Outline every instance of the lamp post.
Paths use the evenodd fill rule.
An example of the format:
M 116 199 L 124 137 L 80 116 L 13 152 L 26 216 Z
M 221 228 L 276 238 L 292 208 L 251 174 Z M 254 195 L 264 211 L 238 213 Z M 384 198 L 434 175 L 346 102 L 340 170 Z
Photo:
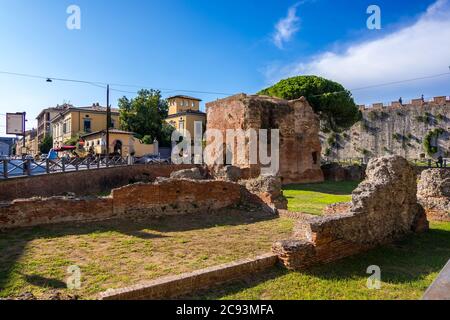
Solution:
M 111 111 L 109 102 L 110 96 L 109 83 L 107 86 L 107 106 L 106 113 L 107 111 L 106 120 L 106 153 L 108 158 L 110 153 L 109 142 L 110 138 L 109 134 L 109 130 L 111 123 Z

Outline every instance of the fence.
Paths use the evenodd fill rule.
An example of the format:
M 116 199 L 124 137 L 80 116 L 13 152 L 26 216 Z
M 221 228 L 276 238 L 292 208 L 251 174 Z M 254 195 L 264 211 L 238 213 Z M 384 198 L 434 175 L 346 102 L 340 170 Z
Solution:
M 323 164 L 338 163 L 344 165 L 364 165 L 369 162 L 370 158 L 350 158 L 334 159 L 326 157 L 322 159 Z M 425 167 L 429 168 L 436 167 L 441 167 L 441 164 L 438 165 L 437 161 L 432 159 L 407 159 L 411 164 L 417 167 Z M 442 168 L 450 168 L 447 164 L 449 163 L 449 159 L 443 159 Z
M 134 164 L 134 157 L 123 157 L 117 156 L 115 157 L 106 157 L 76 158 L 70 159 L 64 158 L 52 160 L 47 159 L 38 161 L 32 159 L 16 160 L 6 159 L 2 161 L 2 173 L 1 178 L 6 179 L 14 177 L 27 176 L 60 172 L 70 172 L 82 170 L 87 170 L 104 168 L 121 166 L 132 165 Z

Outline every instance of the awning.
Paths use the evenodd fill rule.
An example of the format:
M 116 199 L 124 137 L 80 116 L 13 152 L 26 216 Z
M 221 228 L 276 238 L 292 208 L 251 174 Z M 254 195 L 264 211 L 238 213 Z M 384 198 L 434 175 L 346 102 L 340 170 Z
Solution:
M 62 147 L 54 149 L 54 151 L 58 152 L 71 151 L 76 150 L 76 147 L 74 146 L 62 146 Z

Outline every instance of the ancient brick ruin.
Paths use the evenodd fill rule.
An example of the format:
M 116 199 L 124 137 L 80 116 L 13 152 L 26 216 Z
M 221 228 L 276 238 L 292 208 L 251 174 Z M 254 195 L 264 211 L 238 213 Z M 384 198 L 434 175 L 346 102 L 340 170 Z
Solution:
M 272 249 L 289 269 L 302 269 L 318 263 L 326 263 L 356 254 L 382 244 L 390 242 L 410 232 L 421 232 L 428 229 L 428 223 L 423 209 L 416 199 L 417 187 L 415 170 L 404 158 L 394 156 L 373 159 L 367 167 L 367 178 L 353 193 L 352 203 L 339 205 L 335 209 L 334 214 L 297 220 L 293 238 L 275 243 Z
M 113 189 L 110 196 L 80 196 L 36 197 L 25 199 L 19 199 L 0 203 L 0 230 L 14 228 L 76 221 L 81 222 L 98 221 L 117 218 L 135 218 L 160 217 L 174 215 L 194 214 L 200 212 L 213 212 L 218 210 L 251 205 L 270 214 L 275 214 L 278 208 L 284 208 L 286 204 L 281 192 L 281 184 L 276 177 L 263 177 L 243 183 L 239 183 L 217 180 L 199 180 L 179 178 L 159 178 L 154 182 L 129 184 L 119 188 Z M 245 187 L 247 182 L 250 188 Z
M 219 129 L 225 137 L 227 129 L 240 129 L 245 131 L 249 129 L 280 129 L 280 166 L 279 174 L 283 184 L 294 183 L 318 182 L 323 181 L 323 174 L 320 168 L 321 146 L 319 138 L 319 119 L 305 98 L 291 101 L 262 96 L 240 94 L 224 99 L 215 101 L 207 104 L 207 129 Z M 241 168 L 245 177 L 256 177 L 260 175 L 261 169 L 260 165 L 249 164 L 248 147 L 244 162 L 239 161 L 235 150 L 227 150 L 233 154 L 233 164 Z M 217 171 L 217 166 L 212 171 Z M 219 157 L 225 157 L 221 153 Z
M 422 172 L 418 186 L 418 198 L 425 210 L 427 215 L 430 220 L 445 221 L 450 221 L 450 170 L 442 169 L 430 169 Z

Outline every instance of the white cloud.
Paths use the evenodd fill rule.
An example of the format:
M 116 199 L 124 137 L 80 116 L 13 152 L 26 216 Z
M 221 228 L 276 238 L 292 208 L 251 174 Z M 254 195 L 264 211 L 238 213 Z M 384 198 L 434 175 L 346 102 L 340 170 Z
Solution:
M 313 57 L 308 61 L 298 62 L 280 66 L 276 64 L 267 67 L 265 74 L 268 82 L 273 83 L 284 77 L 305 74 L 311 74 L 323 76 L 342 83 L 347 87 L 352 88 L 381 83 L 447 72 L 450 64 L 450 9 L 449 0 L 438 0 L 423 13 L 414 24 L 399 29 L 381 38 L 351 44 L 342 52 L 330 51 L 319 54 Z
M 297 10 L 299 3 L 297 3 L 290 7 L 288 10 L 287 16 L 279 21 L 275 26 L 275 31 L 272 37 L 273 42 L 279 49 L 283 48 L 284 43 L 290 41 L 292 37 L 295 33 L 299 31 L 299 23 L 300 19 L 297 15 Z

